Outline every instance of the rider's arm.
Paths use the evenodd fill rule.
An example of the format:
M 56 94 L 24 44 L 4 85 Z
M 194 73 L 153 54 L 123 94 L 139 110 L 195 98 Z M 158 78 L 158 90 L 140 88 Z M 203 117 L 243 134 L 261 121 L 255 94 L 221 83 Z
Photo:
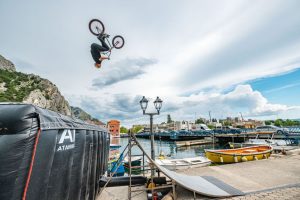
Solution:
M 103 34 L 99 34 L 97 37 L 100 41 L 105 39 L 106 38 L 110 37 L 109 36 L 108 34 L 104 33 Z

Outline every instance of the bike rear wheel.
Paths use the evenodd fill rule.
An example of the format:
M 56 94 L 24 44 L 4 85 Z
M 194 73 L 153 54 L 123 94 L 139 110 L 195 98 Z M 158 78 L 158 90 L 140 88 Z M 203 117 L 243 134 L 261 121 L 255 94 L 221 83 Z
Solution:
M 100 34 L 104 33 L 105 29 L 104 25 L 100 20 L 96 19 L 92 19 L 89 23 L 89 29 L 92 34 L 98 36 Z
M 113 47 L 117 49 L 121 49 L 124 45 L 125 42 L 123 37 L 119 35 L 116 36 L 112 39 L 112 43 Z

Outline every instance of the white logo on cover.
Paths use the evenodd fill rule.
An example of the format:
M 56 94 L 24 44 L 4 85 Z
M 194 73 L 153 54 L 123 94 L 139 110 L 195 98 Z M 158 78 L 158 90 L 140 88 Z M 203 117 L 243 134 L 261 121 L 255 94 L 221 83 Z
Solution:
M 75 130 L 64 130 L 58 143 L 57 151 L 63 151 L 75 148 L 75 143 L 74 145 L 75 139 Z M 69 141 L 74 144 L 64 144 L 65 140 L 69 140 Z
M 71 143 L 72 141 L 72 144 L 75 140 L 75 130 L 64 130 L 61 137 L 59 141 L 59 145 L 60 144 L 64 143 L 64 140 L 69 139 Z

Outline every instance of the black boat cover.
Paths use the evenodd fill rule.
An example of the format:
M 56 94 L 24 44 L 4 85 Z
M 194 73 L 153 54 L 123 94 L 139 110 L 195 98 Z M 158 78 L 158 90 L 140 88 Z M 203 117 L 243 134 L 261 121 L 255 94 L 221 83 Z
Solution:
M 0 200 L 13 200 L 17 199 L 40 200 L 46 199 L 51 200 L 69 199 L 70 200 L 84 199 L 95 200 L 99 188 L 99 180 L 103 175 L 107 169 L 109 145 L 109 135 L 106 130 L 96 126 L 88 124 L 80 120 L 65 116 L 58 113 L 27 104 L 2 103 L 0 106 Z

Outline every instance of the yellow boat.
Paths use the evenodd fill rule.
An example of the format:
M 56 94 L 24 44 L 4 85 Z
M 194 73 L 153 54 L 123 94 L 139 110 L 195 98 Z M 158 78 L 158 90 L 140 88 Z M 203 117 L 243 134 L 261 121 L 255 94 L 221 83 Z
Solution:
M 271 154 L 273 149 L 271 146 L 267 145 L 261 145 L 259 146 L 253 146 L 234 149 L 211 150 L 205 150 L 205 154 L 208 159 L 215 163 L 233 163 L 249 161 L 256 160 L 265 159 L 269 158 Z

